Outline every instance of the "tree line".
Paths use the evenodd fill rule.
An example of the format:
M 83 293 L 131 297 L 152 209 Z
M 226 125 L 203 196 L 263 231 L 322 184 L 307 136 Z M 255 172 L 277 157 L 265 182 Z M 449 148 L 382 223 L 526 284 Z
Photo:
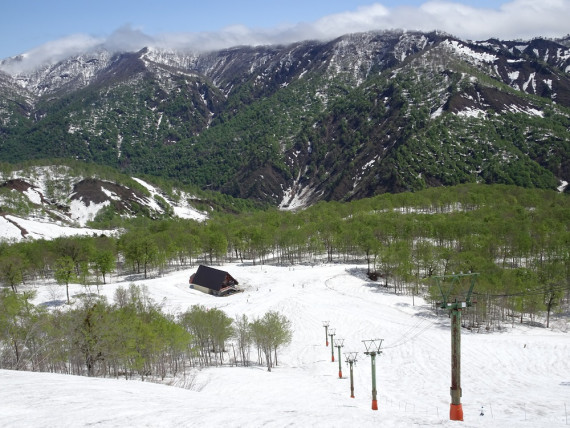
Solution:
M 87 293 L 80 297 L 78 303 L 67 310 L 48 310 L 45 306 L 32 305 L 33 292 L 15 293 L 8 289 L 0 290 L 0 368 L 49 372 L 89 376 L 163 379 L 167 377 L 186 376 L 190 368 L 225 364 L 248 365 L 254 363 L 250 358 L 252 347 L 256 349 L 258 356 L 256 363 L 266 365 L 269 371 L 277 364 L 278 350 L 292 340 L 292 330 L 289 320 L 279 312 L 272 311 L 250 321 L 245 314 L 232 319 L 219 309 L 210 309 L 196 305 L 177 315 L 167 313 L 149 297 L 146 288 L 132 284 L 127 288 L 117 287 L 112 304 L 99 296 Z
M 570 297 L 570 197 L 551 191 L 502 185 L 489 186 L 469 184 L 446 188 L 433 188 L 418 192 L 379 196 L 347 203 L 323 202 L 302 211 L 257 210 L 235 214 L 215 214 L 205 223 L 178 219 L 154 220 L 138 218 L 125 225 L 125 231 L 118 237 L 103 236 L 62 238 L 0 245 L 0 280 L 15 293 L 22 283 L 54 278 L 65 287 L 71 282 L 104 285 L 110 275 L 138 274 L 143 278 L 200 263 L 213 264 L 230 262 L 271 263 L 285 265 L 300 263 L 336 262 L 341 263 L 366 262 L 370 277 L 393 292 L 425 297 L 435 302 L 437 298 L 430 290 L 433 276 L 461 272 L 479 272 L 476 292 L 479 296 L 477 308 L 467 320 L 471 325 L 492 328 L 515 320 L 534 319 L 544 311 L 549 325 L 551 314 L 568 306 Z

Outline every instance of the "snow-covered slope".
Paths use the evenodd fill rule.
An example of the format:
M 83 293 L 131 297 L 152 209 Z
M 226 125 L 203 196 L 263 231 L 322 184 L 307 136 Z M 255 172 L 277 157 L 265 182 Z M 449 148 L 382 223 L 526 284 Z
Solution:
M 0 241 L 20 241 L 24 239 L 43 239 L 50 240 L 58 237 L 75 236 L 91 236 L 100 234 L 113 235 L 116 231 L 92 229 L 85 227 L 72 227 L 55 222 L 51 222 L 44 218 L 30 219 L 9 215 L 0 216 Z
M 155 216 L 168 215 L 200 221 L 207 219 L 207 214 L 193 207 L 189 201 L 196 198 L 181 190 L 174 190 L 178 201 L 173 201 L 163 190 L 141 179 L 132 178 L 146 190 L 146 194 L 117 183 L 95 178 L 75 177 L 67 167 L 36 167 L 29 170 L 12 172 L 9 177 L 0 178 L 0 189 L 4 189 L 0 196 L 0 240 L 18 241 L 24 239 L 51 239 L 58 236 L 87 235 L 112 232 L 90 229 L 85 227 L 88 222 L 94 220 L 101 210 L 112 205 L 116 212 L 129 216 L 134 206 L 142 206 Z M 28 215 L 4 214 L 4 209 L 9 212 L 20 211 L 27 211 Z
M 189 269 L 138 283 L 148 287 L 149 294 L 167 310 L 176 313 L 196 304 L 223 309 L 230 316 L 246 314 L 250 319 L 271 310 L 280 311 L 292 321 L 293 341 L 281 354 L 278 367 L 269 373 L 262 367 L 219 367 L 196 371 L 184 381 L 191 390 L 137 381 L 83 378 L 52 374 L 0 371 L 0 427 L 71 427 L 95 425 L 105 427 L 147 426 L 178 427 L 373 427 L 447 426 L 452 427 L 548 427 L 565 426 L 565 406 L 570 406 L 570 338 L 567 321 L 556 320 L 552 329 L 516 324 L 496 333 L 462 331 L 462 375 L 464 423 L 449 421 L 450 351 L 450 327 L 447 315 L 436 316 L 423 301 L 406 296 L 397 296 L 365 278 L 365 266 L 333 265 L 284 267 L 233 264 L 222 267 L 239 280 L 246 292 L 223 298 L 216 298 L 188 288 Z M 343 351 L 358 351 L 358 361 L 354 369 L 355 399 L 350 398 L 349 370 L 342 360 L 343 379 L 338 378 L 338 352 L 335 348 L 335 363 L 331 362 L 331 348 L 325 345 L 325 331 L 321 323 L 326 319 L 346 341 Z M 378 411 L 371 411 L 371 360 L 364 355 L 363 339 L 383 338 L 383 354 L 377 358 Z M 43 284 L 37 286 L 37 303 L 53 301 L 53 291 Z M 102 286 L 102 292 L 110 298 L 121 281 Z M 76 284 L 70 290 L 72 295 L 86 291 Z

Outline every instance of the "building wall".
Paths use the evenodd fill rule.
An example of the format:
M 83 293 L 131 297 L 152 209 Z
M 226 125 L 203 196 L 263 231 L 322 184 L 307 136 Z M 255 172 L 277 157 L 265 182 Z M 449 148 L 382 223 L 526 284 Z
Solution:
M 218 293 L 206 287 L 195 284 L 190 284 L 190 288 L 195 289 L 204 293 L 212 295 L 216 295 Z

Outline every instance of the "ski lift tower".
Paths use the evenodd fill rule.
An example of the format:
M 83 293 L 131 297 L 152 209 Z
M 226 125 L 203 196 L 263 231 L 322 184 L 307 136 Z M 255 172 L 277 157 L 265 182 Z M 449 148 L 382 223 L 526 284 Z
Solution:
M 328 330 L 329 332 L 331 347 L 331 361 L 334 362 L 334 338 L 336 329 L 332 328 Z
M 477 302 L 470 300 L 478 273 L 460 273 L 451 275 L 435 276 L 434 277 L 442 297 L 441 308 L 450 310 L 451 319 L 451 383 L 450 392 L 451 396 L 450 413 L 450 420 L 463 421 L 463 411 L 461 401 L 462 392 L 461 385 L 461 311 L 465 308 L 470 307 Z
M 365 355 L 371 355 L 372 381 L 372 410 L 378 410 L 377 400 L 376 379 L 376 364 L 375 357 L 383 352 L 380 351 L 383 339 L 374 339 L 370 340 L 363 340 L 364 345 L 366 350 Z
M 355 398 L 354 393 L 354 386 L 353 369 L 353 365 L 356 364 L 357 360 L 357 356 L 358 352 L 348 352 L 346 353 L 345 354 L 346 358 L 345 362 L 349 364 L 350 370 L 350 382 L 351 398 Z
M 327 348 L 329 344 L 328 339 L 328 328 L 330 324 L 329 321 L 323 321 L 323 325 L 325 329 L 326 343 Z
M 339 378 L 342 378 L 341 355 L 341 347 L 343 347 L 344 339 L 342 338 L 336 338 L 336 346 L 338 350 L 338 354 L 339 370 Z

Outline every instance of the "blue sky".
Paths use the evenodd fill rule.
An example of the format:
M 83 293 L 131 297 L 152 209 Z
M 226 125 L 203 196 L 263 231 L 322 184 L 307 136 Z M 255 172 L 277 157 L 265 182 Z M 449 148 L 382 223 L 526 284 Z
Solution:
M 333 0 L 284 0 L 276 2 L 265 0 L 220 0 L 216 1 L 162 0 L 89 0 L 2 0 L 0 20 L 0 59 L 30 51 L 43 54 L 62 55 L 67 52 L 104 43 L 135 48 L 147 44 L 184 46 L 196 49 L 212 49 L 239 44 L 285 43 L 310 38 L 331 38 L 349 32 L 398 28 L 426 30 L 439 29 L 459 37 L 482 40 L 490 37 L 511 38 L 528 38 L 540 35 L 549 36 L 561 36 L 570 32 L 570 0 L 510 0 L 506 1 L 466 0 L 403 0 L 399 1 Z

